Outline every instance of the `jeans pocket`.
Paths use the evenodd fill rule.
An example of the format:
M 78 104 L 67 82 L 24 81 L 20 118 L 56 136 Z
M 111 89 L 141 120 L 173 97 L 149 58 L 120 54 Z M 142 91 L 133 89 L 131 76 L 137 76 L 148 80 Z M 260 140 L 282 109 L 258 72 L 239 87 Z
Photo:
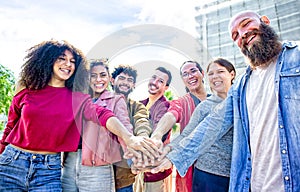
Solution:
M 0 156 L 0 165 L 6 165 L 10 164 L 13 160 L 13 155 L 7 151 L 4 151 Z
M 53 170 L 61 169 L 62 168 L 61 163 L 61 158 L 57 158 L 53 157 L 55 158 L 49 158 L 47 162 L 46 160 L 46 165 L 48 169 Z

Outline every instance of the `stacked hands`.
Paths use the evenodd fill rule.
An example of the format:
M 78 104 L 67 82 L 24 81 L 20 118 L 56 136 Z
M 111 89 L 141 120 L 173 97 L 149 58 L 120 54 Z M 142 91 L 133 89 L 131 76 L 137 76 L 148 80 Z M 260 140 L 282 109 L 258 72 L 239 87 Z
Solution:
M 131 169 L 132 173 L 137 174 L 141 172 L 146 172 L 157 173 L 171 168 L 173 166 L 172 165 L 171 161 L 165 156 L 171 151 L 171 147 L 167 145 L 163 147 L 163 141 L 152 138 L 144 137 L 139 136 L 134 139 L 138 138 L 135 142 L 131 142 L 131 144 L 127 146 L 127 150 L 124 154 L 124 158 L 127 159 L 131 159 L 132 164 L 131 165 Z

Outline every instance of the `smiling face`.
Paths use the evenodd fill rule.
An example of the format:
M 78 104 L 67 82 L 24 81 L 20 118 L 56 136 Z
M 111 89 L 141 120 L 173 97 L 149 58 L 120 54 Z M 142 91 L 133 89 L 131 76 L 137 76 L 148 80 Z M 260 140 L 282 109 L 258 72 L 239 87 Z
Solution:
M 106 66 L 99 65 L 95 65 L 97 66 L 92 67 L 90 73 L 90 86 L 94 93 L 93 92 L 93 97 L 96 98 L 98 98 L 104 90 L 108 87 L 110 79 L 109 73 L 105 67 Z
M 73 55 L 69 50 L 65 50 L 65 52 L 60 56 L 58 58 L 55 62 L 53 66 L 53 73 L 51 78 L 48 84 L 55 87 L 64 87 L 65 85 L 65 81 L 69 79 L 73 74 L 75 70 L 75 58 L 74 60 Z
M 229 25 L 229 29 L 233 40 L 237 45 L 240 49 L 243 54 L 249 59 L 251 65 L 254 67 L 266 64 L 276 56 L 278 55 L 281 49 L 281 44 L 278 39 L 278 37 L 274 30 L 269 26 L 270 22 L 268 18 L 265 16 L 260 17 L 260 16 L 253 12 L 243 12 L 233 17 Z
M 131 93 L 134 88 L 135 84 L 134 82 L 134 78 L 131 76 L 122 72 L 116 78 L 112 80 L 113 85 L 116 93 L 120 93 L 125 95 L 126 98 L 130 93 Z
M 168 79 L 168 75 L 167 74 L 162 72 L 158 70 L 155 70 L 155 72 L 150 79 L 148 85 L 148 90 L 149 94 L 154 95 L 158 98 L 161 97 L 168 88 L 167 83 Z
M 257 33 L 259 31 L 259 27 L 261 23 L 260 16 L 255 13 L 251 12 L 243 12 L 233 17 L 230 22 L 229 27 L 229 28 L 231 35 L 232 40 L 237 44 L 240 49 L 244 46 L 250 47 L 259 37 Z M 269 25 L 269 21 L 267 17 L 263 17 L 265 22 Z
M 191 62 L 188 62 L 182 66 L 181 69 L 181 76 L 185 85 L 189 90 L 189 91 L 193 93 L 195 91 L 203 85 L 202 81 L 203 83 L 204 74 L 200 72 L 200 71 L 197 67 L 195 63 Z
M 211 63 L 209 66 L 208 72 L 207 73 L 210 87 L 219 97 L 224 98 L 227 96 L 227 93 L 231 86 L 233 80 L 235 76 L 235 72 L 233 71 L 229 72 L 225 67 L 217 63 Z

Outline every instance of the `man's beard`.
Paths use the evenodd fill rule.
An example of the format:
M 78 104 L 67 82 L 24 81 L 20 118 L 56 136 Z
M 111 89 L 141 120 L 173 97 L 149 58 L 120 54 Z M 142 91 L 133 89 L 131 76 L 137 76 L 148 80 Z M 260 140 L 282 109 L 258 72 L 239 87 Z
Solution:
M 275 31 L 269 26 L 263 23 L 259 26 L 259 30 L 255 30 L 250 32 L 246 34 L 246 38 L 243 40 L 242 45 L 241 51 L 250 61 L 251 65 L 255 67 L 258 66 L 262 65 L 267 64 L 274 58 L 278 55 L 281 50 L 281 44 L 279 40 L 279 38 Z M 251 36 L 251 35 L 255 34 L 260 37 L 249 47 L 247 47 L 247 37 Z
M 114 89 L 115 87 L 115 92 L 119 94 L 123 94 L 126 98 L 133 90 L 132 88 L 128 89 L 128 91 L 124 92 L 126 91 L 122 91 L 118 88 L 120 87 L 115 86 Z

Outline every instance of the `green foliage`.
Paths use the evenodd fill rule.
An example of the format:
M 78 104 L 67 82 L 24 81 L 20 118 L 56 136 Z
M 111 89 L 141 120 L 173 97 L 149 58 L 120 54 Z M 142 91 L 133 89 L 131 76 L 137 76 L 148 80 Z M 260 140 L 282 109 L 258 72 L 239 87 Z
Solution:
M 2 114 L 7 115 L 9 107 L 11 103 L 12 98 L 14 94 L 15 84 L 15 78 L 13 72 L 2 65 L 0 63 L 0 114 Z M 0 122 L 0 130 L 3 129 L 3 123 L 5 122 Z
M 173 94 L 171 90 L 166 90 L 168 91 L 165 91 L 164 95 L 169 101 L 172 100 L 173 100 L 174 96 L 173 98 Z
M 174 97 L 172 91 L 170 90 L 166 90 L 168 91 L 165 91 L 164 95 L 169 101 L 173 100 Z M 172 132 L 176 132 L 178 130 L 179 126 L 180 125 L 176 124 L 172 127 Z

